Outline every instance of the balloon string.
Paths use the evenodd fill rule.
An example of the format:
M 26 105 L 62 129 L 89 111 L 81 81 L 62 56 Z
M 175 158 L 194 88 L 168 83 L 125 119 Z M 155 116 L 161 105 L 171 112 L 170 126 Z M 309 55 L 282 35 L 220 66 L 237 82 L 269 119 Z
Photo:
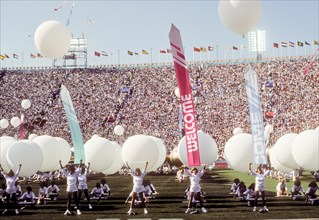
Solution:
M 74 6 L 75 3 L 73 1 L 72 6 L 70 10 L 70 13 L 68 19 L 66 23 L 66 27 L 67 26 L 69 25 L 72 14 Z

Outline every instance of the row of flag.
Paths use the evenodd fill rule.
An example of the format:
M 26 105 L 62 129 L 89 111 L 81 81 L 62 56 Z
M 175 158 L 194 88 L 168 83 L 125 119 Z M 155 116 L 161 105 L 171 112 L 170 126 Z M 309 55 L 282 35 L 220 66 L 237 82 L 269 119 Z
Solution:
M 310 46 L 311 44 L 309 42 L 305 41 L 304 42 L 298 41 L 295 43 L 290 41 L 288 42 L 281 42 L 281 44 L 277 43 L 273 43 L 273 47 L 275 48 L 279 48 L 280 44 L 282 46 L 280 47 L 285 47 L 285 48 L 289 46 L 290 47 L 295 47 L 295 45 L 300 46 L 298 47 L 303 47 L 304 45 L 306 46 Z M 313 40 L 313 45 L 319 45 L 319 42 L 317 40 Z
M 43 55 L 39 54 L 41 53 L 34 54 L 30 53 L 30 57 L 33 58 L 43 58 Z M 3 54 L 5 55 L 0 54 L 0 60 L 8 59 L 11 57 L 7 54 Z M 14 53 L 12 54 L 12 58 L 17 59 L 19 59 L 19 55 Z

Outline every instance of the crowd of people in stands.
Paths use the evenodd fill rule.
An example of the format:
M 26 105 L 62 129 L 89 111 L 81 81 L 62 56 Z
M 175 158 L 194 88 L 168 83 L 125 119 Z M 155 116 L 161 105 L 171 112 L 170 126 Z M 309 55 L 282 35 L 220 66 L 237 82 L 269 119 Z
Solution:
M 64 138 L 71 144 L 71 137 L 63 107 L 59 97 L 59 93 L 61 84 L 65 85 L 69 90 L 85 142 L 96 134 L 121 144 L 130 136 L 137 134 L 151 135 L 162 139 L 169 151 L 178 145 L 180 138 L 180 132 L 178 127 L 179 101 L 173 92 L 177 86 L 174 66 L 148 66 L 136 68 L 105 68 L 83 69 L 10 70 L 1 78 L 0 97 L 0 116 L 9 120 L 14 116 L 25 115 L 25 128 L 29 134 L 34 133 L 38 135 L 47 134 Z M 257 73 L 262 103 L 263 112 L 274 112 L 273 116 L 264 118 L 265 125 L 270 123 L 275 128 L 269 141 L 274 144 L 278 138 L 284 134 L 290 132 L 298 133 L 304 130 L 318 128 L 318 114 L 313 114 L 314 109 L 319 109 L 319 100 L 318 73 L 318 62 L 315 63 L 306 75 L 302 73 L 308 62 L 304 60 L 295 61 L 274 61 L 266 63 L 255 63 L 251 65 Z M 224 145 L 231 136 L 234 128 L 241 127 L 246 132 L 250 133 L 249 113 L 243 75 L 247 68 L 248 64 L 226 65 L 212 65 L 205 63 L 188 67 L 190 80 L 193 92 L 198 129 L 210 134 L 216 141 L 219 149 L 219 158 L 222 159 Z M 0 130 L 0 136 L 4 134 L 18 137 L 18 130 L 9 125 L 8 129 Z M 113 133 L 113 128 L 118 124 L 122 125 L 125 130 L 124 136 L 118 136 Z M 26 110 L 21 109 L 21 103 L 22 99 L 29 99 L 32 103 L 31 108 Z

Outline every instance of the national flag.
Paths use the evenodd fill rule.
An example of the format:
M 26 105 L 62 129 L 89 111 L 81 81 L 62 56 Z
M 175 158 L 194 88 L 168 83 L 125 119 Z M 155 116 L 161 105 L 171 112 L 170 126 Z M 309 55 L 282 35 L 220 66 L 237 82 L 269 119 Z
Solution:
M 19 59 L 19 56 L 17 54 L 13 53 L 13 58 L 18 59 Z
M 233 50 L 237 50 L 239 49 L 235 46 L 233 46 L 232 48 Z
M 297 44 L 298 46 L 303 47 L 303 42 L 299 42 L 298 40 Z
M 313 40 L 313 44 L 315 45 L 319 45 L 319 42 L 315 40 Z
M 95 24 L 95 21 L 88 18 L 87 17 L 87 22 L 90 26 L 91 25 Z
M 305 40 L 305 45 L 310 45 L 310 43 L 309 43 L 306 41 Z
M 37 57 L 39 58 L 43 58 L 43 56 L 39 53 L 37 53 Z
M 213 51 L 215 49 L 211 46 L 208 46 L 208 51 Z
M 294 47 L 295 45 L 295 43 L 289 41 L 289 45 L 290 47 Z
M 277 43 L 273 43 L 273 47 L 275 48 L 279 48 L 279 44 Z
M 30 56 L 32 58 L 36 58 L 36 55 L 35 55 L 31 53 Z
M 101 55 L 104 56 L 108 56 L 107 52 L 105 51 L 101 51 Z
M 193 51 L 194 49 L 194 52 L 200 52 L 201 51 L 200 48 L 194 47 Z
M 101 55 L 102 54 L 96 51 L 94 53 L 95 56 L 100 57 Z
M 166 53 L 166 50 L 160 50 L 160 53 Z
M 207 52 L 207 49 L 204 47 L 200 47 L 200 51 L 203 52 Z
M 127 50 L 128 55 L 133 56 L 133 52 L 128 50 L 128 52 Z
M 6 54 L 4 54 L 5 58 L 11 58 Z
M 54 11 L 57 11 L 61 9 L 65 6 L 66 2 L 65 0 L 63 3 L 63 4 L 56 8 L 54 8 Z
M 142 50 L 142 54 L 148 55 L 149 54 L 148 51 L 147 51 L 143 49 Z
M 281 47 L 287 47 L 287 43 L 285 42 L 281 42 Z
M 139 55 L 139 53 L 138 52 L 134 52 L 134 55 Z
M 0 60 L 4 60 L 5 58 L 5 56 L 1 55 L 0 56 Z
M 171 49 L 167 49 L 167 53 L 171 53 Z

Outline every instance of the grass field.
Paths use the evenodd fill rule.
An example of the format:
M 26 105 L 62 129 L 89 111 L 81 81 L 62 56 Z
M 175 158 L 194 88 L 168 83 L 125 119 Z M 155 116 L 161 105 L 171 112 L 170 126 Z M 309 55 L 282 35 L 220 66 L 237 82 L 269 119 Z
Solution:
M 61 190 L 60 197 L 57 201 L 50 201 L 45 205 L 38 205 L 33 209 L 28 208 L 20 211 L 19 217 L 14 215 L 13 210 L 7 215 L 1 217 L 1 219 L 45 219 L 49 220 L 58 219 L 151 219 L 243 219 L 277 219 L 310 218 L 319 218 L 319 206 L 312 206 L 306 203 L 302 200 L 298 201 L 292 201 L 290 197 L 282 198 L 275 198 L 275 189 L 278 180 L 266 179 L 267 190 L 266 194 L 267 200 L 267 205 L 270 211 L 267 213 L 252 212 L 252 208 L 247 206 L 247 203 L 240 201 L 229 196 L 230 185 L 235 177 L 238 177 L 248 185 L 255 180 L 253 177 L 246 174 L 242 174 L 231 170 L 220 170 L 216 171 L 207 171 L 202 180 L 201 185 L 204 191 L 206 201 L 205 205 L 209 212 L 192 215 L 183 213 L 186 209 L 186 205 L 184 197 L 184 192 L 190 182 L 180 183 L 177 182 L 174 175 L 156 175 L 148 174 L 145 178 L 150 179 L 160 194 L 158 198 L 154 199 L 147 203 L 147 208 L 150 214 L 144 215 L 142 209 L 137 209 L 138 215 L 134 216 L 130 216 L 126 214 L 130 206 L 124 202 L 132 187 L 132 177 L 116 175 L 106 177 L 107 182 L 111 188 L 112 192 L 112 196 L 105 200 L 99 203 L 92 202 L 93 210 L 89 210 L 85 201 L 82 200 L 82 215 L 78 216 L 64 216 L 63 214 L 66 209 L 65 188 L 64 183 L 58 184 Z M 100 181 L 105 176 L 99 175 L 94 175 L 89 177 L 89 189 L 92 189 L 96 182 Z M 311 177 L 309 175 L 302 178 L 302 184 L 305 188 Z M 37 194 L 38 185 L 33 183 L 31 185 Z M 287 187 L 290 189 L 293 183 L 289 182 Z M 26 185 L 21 183 L 23 191 Z

